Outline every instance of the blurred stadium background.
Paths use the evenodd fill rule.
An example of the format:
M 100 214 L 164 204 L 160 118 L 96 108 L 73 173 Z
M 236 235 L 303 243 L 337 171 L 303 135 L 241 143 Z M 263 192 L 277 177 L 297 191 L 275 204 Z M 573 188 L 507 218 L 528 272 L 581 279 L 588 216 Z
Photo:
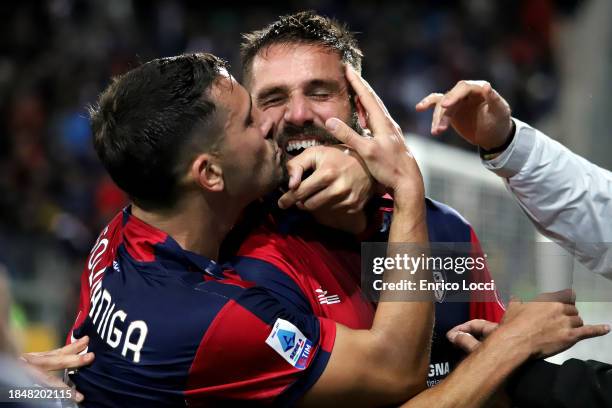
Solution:
M 125 202 L 125 198 L 104 173 L 93 152 L 86 108 L 113 76 L 152 58 L 205 50 L 229 60 L 237 77 L 240 70 L 238 47 L 241 32 L 259 28 L 283 14 L 308 8 L 347 22 L 357 35 L 365 55 L 364 73 L 404 129 L 424 169 L 429 195 L 460 210 L 478 231 L 486 251 L 510 248 L 514 251 L 533 252 L 533 243 L 540 238 L 504 189 L 502 183 L 482 168 L 473 149 L 451 134 L 435 139 L 428 137 L 431 114 L 415 114 L 413 106 L 428 92 L 448 90 L 459 79 L 487 79 L 510 102 L 516 117 L 534 124 L 578 153 L 604 167 L 612 169 L 612 142 L 608 129 L 612 83 L 612 3 L 608 0 L 511 0 L 413 1 L 403 4 L 360 1 L 290 1 L 233 6 L 193 1 L 73 0 L 1 2 L 0 55 L 0 270 L 9 276 L 14 298 L 12 316 L 23 351 L 49 349 L 63 342 L 77 307 L 79 279 L 85 258 L 99 230 Z M 559 362 L 570 355 L 612 361 L 612 337 L 586 342 L 557 358 Z M 612 283 L 590 275 L 574 265 L 574 279 L 587 294 L 599 290 L 590 300 L 612 300 Z M 587 302 L 579 305 L 587 322 L 612 322 L 611 303 Z

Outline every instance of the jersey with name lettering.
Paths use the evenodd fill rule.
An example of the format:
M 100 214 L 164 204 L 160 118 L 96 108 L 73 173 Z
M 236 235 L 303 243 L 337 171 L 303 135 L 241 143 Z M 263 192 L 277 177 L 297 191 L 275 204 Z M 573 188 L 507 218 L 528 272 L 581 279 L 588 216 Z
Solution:
M 232 264 L 240 276 L 270 289 L 277 296 L 297 305 L 301 311 L 330 319 L 354 329 L 370 329 L 374 314 L 373 304 L 361 294 L 361 270 L 360 241 L 352 235 L 318 225 L 308 214 L 297 210 L 281 211 L 268 208 L 265 212 L 250 216 L 257 218 L 263 217 L 265 221 L 254 226 L 247 232 L 243 233 L 245 237 Z M 496 296 L 491 301 L 445 302 L 443 292 L 437 303 L 428 382 L 429 387 L 435 385 L 448 375 L 459 363 L 464 356 L 463 352 L 451 344 L 446 337 L 446 332 L 455 326 L 472 319 L 483 319 L 499 322 L 504 312 L 503 306 Z M 477 237 L 469 223 L 452 208 L 430 199 L 426 199 L 427 221 L 430 242 L 465 243 L 476 257 L 482 253 Z M 376 210 L 378 214 L 377 230 L 368 236 L 367 241 L 387 241 L 393 206 L 391 199 L 383 198 L 378 201 Z M 474 278 L 480 282 L 489 282 L 491 278 L 487 267 Z
M 133 216 L 128 207 L 103 230 L 91 252 L 81 279 L 81 296 L 78 314 L 74 325 L 68 336 L 68 342 L 86 335 L 90 338 L 88 350 L 95 353 L 94 363 L 71 374 L 71 380 L 86 397 L 82 405 L 86 407 L 135 407 L 204 406 L 239 403 L 291 405 L 315 383 L 327 364 L 335 337 L 335 323 L 328 319 L 305 313 L 298 307 L 278 299 L 267 290 L 243 279 L 232 270 L 223 268 L 209 259 L 181 248 L 172 238 Z

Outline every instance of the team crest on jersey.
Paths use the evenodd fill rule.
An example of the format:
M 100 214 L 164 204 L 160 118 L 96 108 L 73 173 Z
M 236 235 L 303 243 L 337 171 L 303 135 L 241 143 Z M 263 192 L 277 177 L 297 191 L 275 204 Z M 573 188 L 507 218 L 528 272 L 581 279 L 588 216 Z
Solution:
M 446 276 L 444 272 L 445 271 L 433 271 L 433 278 L 436 283 L 440 283 L 441 284 L 446 280 Z M 434 290 L 434 295 L 438 303 L 442 303 L 444 299 L 446 294 L 446 290 L 442 288 Z
M 286 360 L 290 364 L 298 369 L 302 369 L 306 368 L 309 356 L 312 350 L 312 342 L 306 338 L 298 328 L 290 322 L 286 320 L 278 318 L 276 321 L 270 334 L 266 340 L 266 343 Z

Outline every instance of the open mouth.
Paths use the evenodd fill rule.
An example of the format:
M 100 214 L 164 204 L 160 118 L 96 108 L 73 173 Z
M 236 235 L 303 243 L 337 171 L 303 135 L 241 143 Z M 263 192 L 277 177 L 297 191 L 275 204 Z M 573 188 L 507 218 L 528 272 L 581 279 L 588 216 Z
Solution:
M 309 138 L 307 139 L 291 139 L 287 141 L 284 147 L 284 151 L 288 154 L 294 156 L 298 155 L 306 149 L 310 147 L 317 146 L 325 144 L 319 140 L 315 138 Z

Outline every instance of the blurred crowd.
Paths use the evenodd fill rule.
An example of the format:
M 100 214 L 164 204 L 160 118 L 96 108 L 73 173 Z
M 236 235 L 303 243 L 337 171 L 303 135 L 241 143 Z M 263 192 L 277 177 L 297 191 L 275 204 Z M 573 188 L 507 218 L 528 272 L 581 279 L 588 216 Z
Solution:
M 106 176 L 91 147 L 87 108 L 112 77 L 152 58 L 186 52 L 209 51 L 228 60 L 238 78 L 240 69 L 238 46 L 241 32 L 260 28 L 280 15 L 305 8 L 346 21 L 357 35 L 365 55 L 364 72 L 405 132 L 429 134 L 429 115 L 415 115 L 414 104 L 431 91 L 445 91 L 461 78 L 487 79 L 509 100 L 516 116 L 534 123 L 552 108 L 560 85 L 555 62 L 555 22 L 574 12 L 580 1 L 526 0 L 489 0 L 384 2 L 356 1 L 291 1 L 233 6 L 206 2 L 114 0 L 43 0 L 0 3 L 3 18 L 0 61 L 0 268 L 5 269 L 14 282 L 36 282 L 40 276 L 57 277 L 66 286 L 77 287 L 83 260 L 99 230 L 127 200 Z M 34 320 L 46 318 L 37 300 L 41 293 L 28 297 L 18 290 L 15 296 L 25 304 L 26 313 Z M 72 316 L 75 304 L 67 304 L 66 316 Z M 443 142 L 459 139 L 446 137 Z

